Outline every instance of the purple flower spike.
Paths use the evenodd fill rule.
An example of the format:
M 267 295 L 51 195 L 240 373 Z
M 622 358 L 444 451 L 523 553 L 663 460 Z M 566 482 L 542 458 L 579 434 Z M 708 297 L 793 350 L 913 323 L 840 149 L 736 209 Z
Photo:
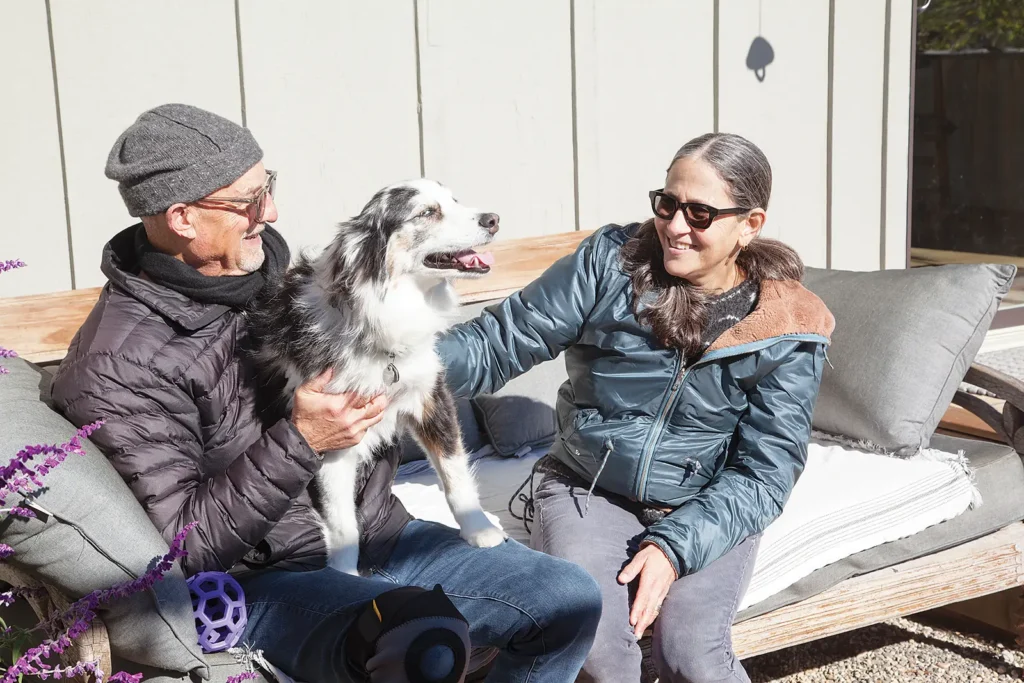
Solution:
M 0 543 L 0 560 L 4 560 L 8 558 L 14 554 L 14 549 L 6 544 Z
M 226 683 L 241 683 L 247 680 L 253 680 L 257 678 L 257 674 L 253 671 L 247 671 L 240 674 L 235 675 L 231 676 L 226 679 Z
M 19 259 L 12 260 L 0 261 L 0 273 L 9 271 L 18 268 L 24 267 L 27 265 Z
M 12 358 L 18 356 L 17 352 L 0 346 L 0 358 Z
M 119 672 L 114 674 L 108 679 L 109 683 L 140 683 L 144 675 L 140 673 L 134 674 L 129 674 L 125 672 Z
M 72 439 L 62 445 L 30 445 L 19 451 L 7 465 L 0 468 L 0 505 L 4 504 L 7 498 L 15 492 L 31 490 L 42 485 L 40 478 L 62 462 L 69 453 L 84 455 L 80 440 L 89 437 L 103 424 L 103 420 L 81 427 Z M 26 464 L 37 456 L 46 456 L 45 462 L 34 469 Z
M 64 613 L 55 614 L 37 626 L 51 633 L 51 638 L 29 650 L 3 673 L 0 683 L 13 683 L 23 674 L 33 675 L 44 679 L 48 676 L 69 678 L 91 673 L 98 683 L 105 676 L 95 662 L 86 663 L 80 662 L 64 669 L 45 666 L 41 661 L 55 653 L 60 654 L 69 647 L 74 639 L 81 636 L 96 617 L 96 607 L 111 600 L 127 596 L 148 589 L 168 571 L 175 560 L 187 554 L 182 546 L 186 535 L 199 523 L 193 522 L 182 529 L 173 539 L 168 552 L 157 563 L 154 568 L 138 579 L 108 589 L 93 592 L 72 604 Z M 124 673 L 111 678 L 122 683 L 140 683 L 142 675 Z M 0 604 L 10 604 L 15 596 L 24 593 L 24 589 L 15 589 L 0 595 Z

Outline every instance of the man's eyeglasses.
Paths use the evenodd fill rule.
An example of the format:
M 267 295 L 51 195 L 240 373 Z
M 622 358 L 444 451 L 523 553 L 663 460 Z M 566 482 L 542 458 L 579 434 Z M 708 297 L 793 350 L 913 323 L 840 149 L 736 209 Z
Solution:
M 713 221 L 722 216 L 742 214 L 751 211 L 751 209 L 738 207 L 723 209 L 718 209 L 702 203 L 682 202 L 660 190 L 653 190 L 649 192 L 652 209 L 655 215 L 666 220 L 671 220 L 675 215 L 677 211 L 682 210 L 684 218 L 690 227 L 699 230 L 707 229 Z
M 275 193 L 277 172 L 268 169 L 266 183 L 252 198 L 211 196 L 203 198 L 197 202 L 218 202 L 243 203 L 248 205 L 246 210 L 250 220 L 256 223 L 263 222 L 268 196 L 273 198 Z

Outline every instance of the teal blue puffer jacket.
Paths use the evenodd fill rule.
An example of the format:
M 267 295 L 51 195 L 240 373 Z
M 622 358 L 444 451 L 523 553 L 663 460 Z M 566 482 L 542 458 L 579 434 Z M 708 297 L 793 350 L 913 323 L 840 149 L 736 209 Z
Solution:
M 640 324 L 631 311 L 632 287 L 621 266 L 620 249 L 639 226 L 606 226 L 584 240 L 574 254 L 562 258 L 523 290 L 487 308 L 479 317 L 451 328 L 439 344 L 450 386 L 459 397 L 493 393 L 511 379 L 564 352 L 568 376 L 557 396 L 558 436 L 550 454 L 586 480 L 608 492 L 672 511 L 648 529 L 645 540 L 658 544 L 674 562 L 678 576 L 698 571 L 751 535 L 763 531 L 780 512 L 804 466 L 814 407 L 834 319 L 823 303 L 796 281 L 762 281 L 758 304 L 748 316 L 718 338 L 699 360 L 684 369 L 679 352 L 659 346 L 649 327 Z

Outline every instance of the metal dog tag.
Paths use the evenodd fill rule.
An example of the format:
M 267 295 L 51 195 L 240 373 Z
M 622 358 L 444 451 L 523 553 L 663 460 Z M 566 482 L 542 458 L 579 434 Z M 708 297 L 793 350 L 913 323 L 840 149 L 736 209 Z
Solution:
M 397 368 L 393 362 L 390 362 L 383 372 L 383 380 L 386 385 L 390 385 L 398 382 L 400 378 L 400 375 Z

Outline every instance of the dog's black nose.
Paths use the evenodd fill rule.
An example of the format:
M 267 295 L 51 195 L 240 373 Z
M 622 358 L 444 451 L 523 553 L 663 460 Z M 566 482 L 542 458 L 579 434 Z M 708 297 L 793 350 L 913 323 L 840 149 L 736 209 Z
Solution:
M 487 230 L 492 235 L 496 234 L 499 229 L 499 222 L 500 218 L 497 214 L 491 213 L 485 213 L 480 215 L 479 220 L 479 225 Z

